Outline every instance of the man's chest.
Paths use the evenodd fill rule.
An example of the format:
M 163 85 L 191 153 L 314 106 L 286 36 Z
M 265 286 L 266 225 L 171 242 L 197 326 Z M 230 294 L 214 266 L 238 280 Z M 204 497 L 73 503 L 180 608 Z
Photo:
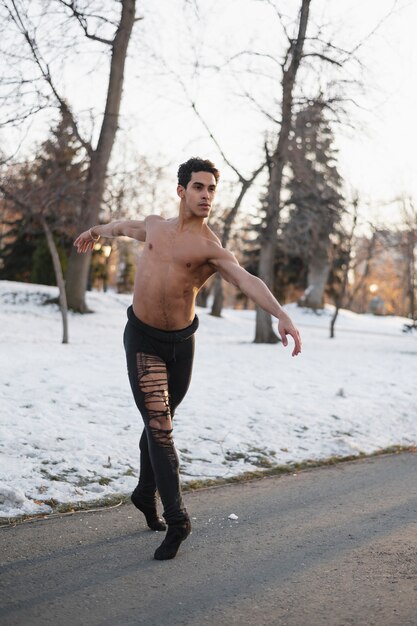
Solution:
M 147 235 L 145 246 L 146 255 L 150 257 L 154 256 L 155 262 L 164 262 L 176 265 L 185 269 L 195 269 L 207 263 L 207 256 L 205 252 L 204 240 L 200 237 L 187 233 L 178 233 L 173 230 L 163 228 L 158 230 L 150 231 Z

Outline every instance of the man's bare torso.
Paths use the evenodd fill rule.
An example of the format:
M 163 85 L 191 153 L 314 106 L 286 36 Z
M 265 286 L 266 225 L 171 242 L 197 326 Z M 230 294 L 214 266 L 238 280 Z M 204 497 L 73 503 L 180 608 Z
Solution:
M 215 271 L 208 262 L 210 244 L 218 243 L 218 239 L 206 224 L 202 224 L 201 229 L 180 230 L 177 219 L 165 220 L 156 216 L 146 219 L 146 238 L 144 250 L 138 262 L 134 287 L 133 308 L 136 316 L 148 325 L 165 330 L 176 330 L 187 327 L 193 321 L 195 314 L 195 298 L 200 288 Z

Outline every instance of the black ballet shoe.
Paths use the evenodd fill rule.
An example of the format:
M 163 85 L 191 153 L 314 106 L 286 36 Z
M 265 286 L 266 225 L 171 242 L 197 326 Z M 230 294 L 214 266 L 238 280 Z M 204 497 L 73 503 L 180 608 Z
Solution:
M 131 494 L 131 500 L 135 507 L 139 509 L 144 515 L 146 519 L 147 524 L 150 529 L 154 531 L 162 531 L 166 530 L 166 525 L 163 520 L 158 517 L 156 509 L 156 504 L 145 504 L 136 490 Z
M 167 533 L 161 545 L 157 549 L 154 554 L 154 558 L 157 560 L 166 560 L 174 558 L 176 555 L 181 543 L 188 537 L 191 531 L 191 524 L 189 520 L 187 520 L 178 524 L 168 525 Z

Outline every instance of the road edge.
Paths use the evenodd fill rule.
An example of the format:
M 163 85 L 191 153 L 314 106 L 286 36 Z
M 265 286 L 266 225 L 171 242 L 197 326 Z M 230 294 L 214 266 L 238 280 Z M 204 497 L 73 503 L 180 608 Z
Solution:
M 297 472 L 303 472 L 322 467 L 330 467 L 341 463 L 356 462 L 381 456 L 417 452 L 417 445 L 404 446 L 398 444 L 369 453 L 360 452 L 356 455 L 340 456 L 332 456 L 325 459 L 314 459 L 282 465 L 277 465 L 269 468 L 245 472 L 228 478 L 224 478 L 189 481 L 181 485 L 184 493 L 219 487 L 226 485 L 244 483 L 262 479 L 266 477 L 283 476 Z M 89 513 L 116 508 L 130 501 L 130 495 L 120 494 L 112 494 L 114 495 L 88 502 L 70 503 L 57 503 L 52 512 L 48 514 L 24 515 L 8 518 L 0 518 L 0 529 L 14 527 L 25 523 L 84 513 Z

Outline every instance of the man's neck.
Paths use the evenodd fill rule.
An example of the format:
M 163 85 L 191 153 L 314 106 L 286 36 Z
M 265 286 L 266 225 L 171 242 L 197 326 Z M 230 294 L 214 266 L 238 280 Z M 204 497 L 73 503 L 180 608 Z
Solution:
M 199 217 L 194 215 L 190 213 L 184 208 L 180 206 L 180 209 L 178 217 L 178 230 L 182 231 L 186 230 L 198 232 L 202 230 L 202 229 L 205 224 L 205 217 Z

